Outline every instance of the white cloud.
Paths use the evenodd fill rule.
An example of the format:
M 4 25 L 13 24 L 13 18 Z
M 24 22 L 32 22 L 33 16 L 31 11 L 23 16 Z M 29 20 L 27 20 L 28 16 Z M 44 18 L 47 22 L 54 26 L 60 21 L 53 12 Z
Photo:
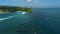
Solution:
M 20 1 L 21 2 L 22 1 L 31 2 L 33 0 L 12 0 L 13 2 Z
M 33 0 L 28 0 L 25 2 L 31 2 Z

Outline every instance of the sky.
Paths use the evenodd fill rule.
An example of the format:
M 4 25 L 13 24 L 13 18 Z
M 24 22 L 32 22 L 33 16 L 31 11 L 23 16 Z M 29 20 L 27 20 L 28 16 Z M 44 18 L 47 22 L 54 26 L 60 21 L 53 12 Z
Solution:
M 36 7 L 41 8 L 48 7 L 52 8 L 50 7 L 60 7 L 60 0 L 0 0 L 0 5 L 4 5 L 11 6 L 16 6 L 29 7 Z

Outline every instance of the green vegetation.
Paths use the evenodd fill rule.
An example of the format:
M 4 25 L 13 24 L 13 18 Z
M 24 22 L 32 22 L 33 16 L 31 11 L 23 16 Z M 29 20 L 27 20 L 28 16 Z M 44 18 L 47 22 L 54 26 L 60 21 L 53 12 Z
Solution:
M 7 11 L 11 12 L 20 11 L 32 12 L 32 8 L 29 8 L 21 7 L 9 6 L 0 6 L 0 10 Z

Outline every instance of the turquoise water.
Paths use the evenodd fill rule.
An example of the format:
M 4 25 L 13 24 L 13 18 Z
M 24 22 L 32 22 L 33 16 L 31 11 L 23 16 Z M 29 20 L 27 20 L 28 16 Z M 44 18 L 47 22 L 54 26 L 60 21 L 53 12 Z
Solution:
M 0 34 L 35 34 L 33 33 L 38 34 L 60 34 L 60 8 L 34 8 L 33 7 L 32 12 L 28 13 L 30 12 L 13 12 L 5 14 L 0 14 Z
M 32 20 L 30 19 L 31 13 L 28 12 L 11 12 L 11 13 L 7 13 L 7 14 L 0 14 L 0 34 L 29 34 L 29 33 L 32 33 L 32 30 L 30 26 L 30 21 Z M 31 31 L 30 31 L 31 30 Z

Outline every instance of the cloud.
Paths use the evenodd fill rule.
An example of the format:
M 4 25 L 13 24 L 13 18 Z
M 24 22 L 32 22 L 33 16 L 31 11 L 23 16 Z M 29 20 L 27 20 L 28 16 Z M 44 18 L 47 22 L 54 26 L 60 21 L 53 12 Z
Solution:
M 33 0 L 13 0 L 13 2 L 17 2 L 18 1 L 22 2 L 26 1 L 27 2 L 31 2 Z
M 28 0 L 25 2 L 31 2 L 33 0 Z

